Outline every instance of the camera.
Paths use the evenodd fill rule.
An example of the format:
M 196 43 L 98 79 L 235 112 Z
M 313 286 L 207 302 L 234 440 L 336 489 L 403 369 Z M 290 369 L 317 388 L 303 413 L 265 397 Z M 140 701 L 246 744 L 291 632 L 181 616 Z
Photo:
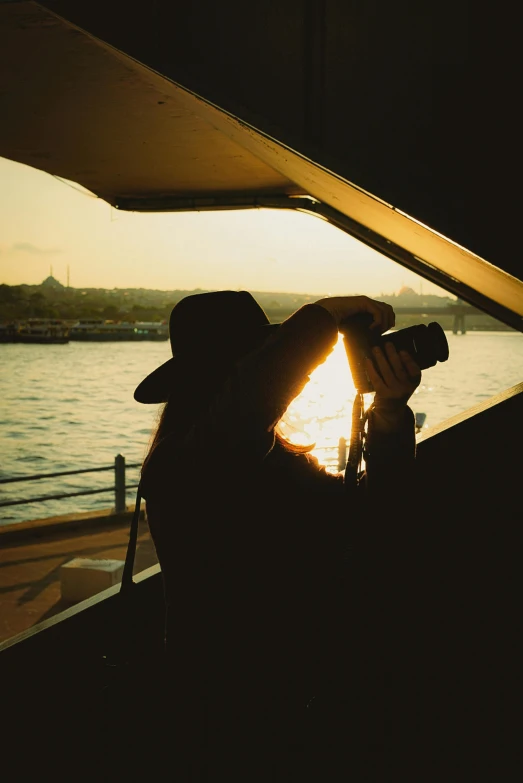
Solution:
M 378 346 L 383 349 L 387 341 L 393 343 L 397 350 L 406 350 L 414 359 L 422 371 L 448 359 L 449 351 L 448 343 L 442 327 L 436 322 L 431 322 L 426 325 L 420 324 L 382 335 L 369 328 L 373 318 L 369 313 L 359 313 L 345 320 L 340 326 L 340 332 L 342 333 L 353 381 L 358 392 L 366 393 L 375 391 L 365 369 L 364 358 L 369 357 L 373 362 L 374 366 L 378 369 L 372 353 L 372 348 Z

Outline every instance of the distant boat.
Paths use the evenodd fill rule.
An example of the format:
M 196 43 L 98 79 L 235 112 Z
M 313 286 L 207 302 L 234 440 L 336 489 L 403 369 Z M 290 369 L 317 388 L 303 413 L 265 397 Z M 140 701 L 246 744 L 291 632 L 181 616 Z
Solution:
M 69 326 L 65 321 L 58 319 L 32 318 L 25 321 L 14 322 L 0 325 L 0 342 L 5 343 L 59 344 L 65 344 L 69 342 Z
M 163 341 L 169 338 L 167 322 L 121 322 L 99 319 L 84 319 L 77 322 L 70 327 L 70 340 L 75 341 Z

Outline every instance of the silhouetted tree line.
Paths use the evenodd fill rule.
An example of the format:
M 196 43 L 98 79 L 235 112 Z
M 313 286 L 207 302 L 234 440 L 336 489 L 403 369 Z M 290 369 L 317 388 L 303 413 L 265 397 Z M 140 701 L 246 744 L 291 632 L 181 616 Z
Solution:
M 167 319 L 176 300 L 170 300 L 160 304 L 145 304 L 135 300 L 131 294 L 122 291 L 120 295 L 96 289 L 83 289 L 65 288 L 57 290 L 40 286 L 10 286 L 3 283 L 0 287 L 0 321 L 23 320 L 29 318 L 56 318 L 73 321 L 89 318 L 97 318 L 113 320 L 148 321 L 161 321 Z
M 0 284 L 0 322 L 6 323 L 31 318 L 56 318 L 74 322 L 81 319 L 95 318 L 119 321 L 167 321 L 174 304 L 186 295 L 200 292 L 204 289 L 164 291 L 147 289 L 98 289 L 65 287 L 51 276 L 39 285 L 15 285 Z M 321 294 L 310 295 L 275 292 L 252 292 L 251 292 L 265 310 L 270 320 L 276 323 L 282 321 L 303 304 L 317 299 Z M 421 296 L 410 289 L 406 289 L 399 294 L 381 295 L 375 297 L 398 307 L 402 305 L 443 307 L 456 300 L 432 295 Z M 445 330 L 453 330 L 453 316 L 428 316 L 399 314 L 396 320 L 397 329 L 423 322 L 437 320 Z M 511 330 L 489 315 L 483 315 L 467 316 L 466 325 L 467 330 Z
M 88 318 L 100 318 L 112 320 L 141 321 L 163 321 L 168 319 L 174 304 L 186 295 L 202 292 L 204 289 L 164 291 L 145 289 L 85 289 L 66 287 L 50 276 L 40 285 L 0 285 L 0 321 L 23 320 L 29 318 L 58 318 L 66 320 L 76 320 Z M 277 321 L 283 319 L 301 305 L 316 298 L 308 295 L 283 293 L 279 294 L 263 293 L 255 295 L 270 316 Z

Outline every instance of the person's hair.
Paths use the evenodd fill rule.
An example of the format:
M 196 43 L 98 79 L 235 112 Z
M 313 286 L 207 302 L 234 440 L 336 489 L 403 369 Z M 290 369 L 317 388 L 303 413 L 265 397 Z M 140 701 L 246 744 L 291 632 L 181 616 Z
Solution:
M 167 401 L 160 410 L 156 426 L 153 430 L 142 467 L 143 472 L 154 450 L 161 440 L 170 435 L 181 437 L 186 433 L 200 412 L 212 398 L 216 385 L 205 383 L 203 377 L 200 383 L 192 384 L 184 390 L 180 390 Z M 283 434 L 280 428 L 276 424 L 275 433 L 275 439 L 286 450 L 297 454 L 310 452 L 314 448 L 314 444 L 310 445 L 303 445 L 290 442 Z M 235 426 L 233 421 L 230 426 Z
M 180 383 L 160 410 L 157 425 L 153 431 L 149 446 L 142 467 L 143 472 L 157 444 L 168 435 L 175 435 L 181 438 L 187 431 L 200 412 L 210 401 L 214 392 L 220 381 L 225 378 L 226 372 L 222 368 L 219 372 L 214 366 L 211 371 L 206 364 L 204 370 L 200 364 L 191 362 L 186 368 L 186 377 L 191 379 L 189 383 Z

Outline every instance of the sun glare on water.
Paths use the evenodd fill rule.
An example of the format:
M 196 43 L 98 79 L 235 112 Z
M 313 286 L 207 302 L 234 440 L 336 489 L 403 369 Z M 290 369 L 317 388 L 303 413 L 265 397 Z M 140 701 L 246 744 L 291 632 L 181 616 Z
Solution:
M 348 445 L 350 437 L 352 406 L 356 392 L 349 367 L 342 336 L 339 335 L 338 341 L 333 350 L 324 363 L 317 367 L 310 376 L 310 380 L 299 396 L 289 406 L 281 423 L 282 434 L 292 443 L 303 445 L 316 444 L 311 451 L 328 470 L 337 471 L 338 459 L 338 445 L 341 437 L 345 438 Z M 365 408 L 370 402 L 372 395 L 364 395 Z

